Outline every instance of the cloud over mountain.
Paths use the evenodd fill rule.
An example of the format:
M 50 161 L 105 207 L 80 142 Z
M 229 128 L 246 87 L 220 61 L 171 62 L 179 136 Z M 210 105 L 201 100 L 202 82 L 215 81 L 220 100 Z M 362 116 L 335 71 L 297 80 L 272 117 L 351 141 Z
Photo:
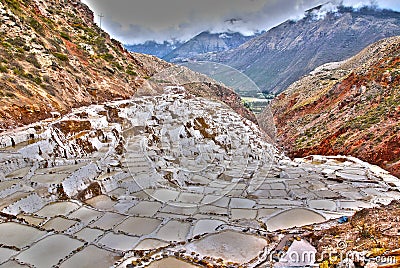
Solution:
M 97 23 L 99 20 L 98 14 L 103 14 L 102 26 L 116 38 L 125 43 L 139 43 L 148 40 L 154 40 L 160 42 L 171 39 L 187 40 L 200 32 L 208 30 L 214 32 L 236 31 L 248 36 L 255 32 L 268 29 L 288 19 L 298 19 L 302 17 L 305 10 L 327 2 L 326 0 L 201 0 L 166 0 L 162 1 L 154 0 L 139 1 L 123 0 L 82 0 L 95 11 Z M 395 0 L 332 0 L 333 6 L 341 4 L 357 8 L 367 5 L 374 5 L 380 8 L 386 8 L 400 10 L 400 2 Z

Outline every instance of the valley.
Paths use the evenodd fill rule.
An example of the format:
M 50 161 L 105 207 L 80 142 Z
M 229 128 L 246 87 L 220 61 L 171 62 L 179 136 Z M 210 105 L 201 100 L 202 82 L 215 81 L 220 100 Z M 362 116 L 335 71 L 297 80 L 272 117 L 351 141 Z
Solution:
M 384 170 L 351 157 L 331 157 L 315 156 L 292 161 L 270 144 L 263 141 L 262 134 L 256 125 L 240 117 L 224 104 L 192 96 L 181 87 L 165 87 L 165 93 L 155 97 L 143 97 L 75 109 L 72 113 L 51 122 L 44 122 L 2 135 L 1 172 L 4 176 L 1 183 L 2 215 L 0 243 L 8 249 L 1 260 L 5 265 L 26 264 L 41 267 L 54 265 L 68 267 L 91 265 L 94 258 L 100 267 L 107 267 L 116 262 L 116 267 L 143 266 L 155 267 L 168 262 L 194 267 L 198 264 L 203 265 L 255 267 L 259 264 L 271 261 L 268 257 L 278 245 L 276 230 L 318 223 L 351 215 L 361 209 L 374 207 L 400 199 L 400 195 L 396 190 L 400 185 L 400 181 Z M 227 251 L 224 246 L 238 239 L 244 243 Z M 51 258 L 37 258 L 43 251 L 50 252 Z M 34 136 L 35 140 L 26 145 L 17 146 Z M 61 240 L 64 245 L 62 251 L 56 247 Z M 203 246 L 211 242 L 214 248 Z M 16 235 L 9 235 L 19 229 Z M 11 140 L 17 143 L 12 147 Z

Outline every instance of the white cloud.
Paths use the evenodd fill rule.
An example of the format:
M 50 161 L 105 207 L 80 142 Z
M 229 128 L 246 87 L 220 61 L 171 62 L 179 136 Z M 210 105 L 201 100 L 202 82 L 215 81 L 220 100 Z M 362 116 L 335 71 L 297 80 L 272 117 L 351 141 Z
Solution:
M 172 39 L 186 40 L 203 31 L 222 32 L 229 30 L 238 31 L 246 35 L 250 35 L 256 31 L 266 30 L 288 19 L 297 19 L 302 17 L 305 10 L 327 2 L 327 0 L 165 0 L 161 1 L 157 0 L 82 0 L 94 10 L 96 22 L 98 19 L 97 14 L 103 13 L 102 27 L 116 38 L 125 43 L 136 43 L 148 40 L 162 41 Z M 349 6 L 359 7 L 371 4 L 371 0 L 332 0 L 337 4 L 342 3 Z M 379 6 L 383 8 L 390 8 L 400 10 L 400 0 L 379 0 Z M 330 8 L 334 10 L 334 5 L 328 7 L 322 12 L 328 12 Z

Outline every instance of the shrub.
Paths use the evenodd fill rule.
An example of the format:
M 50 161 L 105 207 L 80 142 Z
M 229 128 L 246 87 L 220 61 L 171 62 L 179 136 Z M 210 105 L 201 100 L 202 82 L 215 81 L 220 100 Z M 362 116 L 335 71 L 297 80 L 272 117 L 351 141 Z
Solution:
M 37 76 L 33 78 L 33 83 L 34 81 L 37 85 L 41 85 L 42 84 L 42 80 L 41 77 Z
M 5 1 L 8 5 L 10 8 L 11 9 L 15 11 L 19 11 L 21 10 L 20 5 L 17 0 L 5 0 Z
M 26 59 L 29 62 L 35 67 L 39 69 L 43 68 L 42 67 L 40 63 L 38 61 L 35 55 L 33 54 L 29 54 Z
M 53 55 L 58 59 L 65 62 L 69 60 L 67 55 L 60 53 L 54 52 Z
M 0 72 L 4 73 L 8 71 L 8 68 L 5 66 L 1 64 L 0 65 Z
M 25 95 L 29 97 L 32 97 L 33 95 L 25 86 L 21 84 L 17 84 L 16 87 L 18 91 Z
M 51 79 L 50 76 L 46 75 L 44 76 L 43 77 L 43 81 L 49 84 L 51 83 Z
M 18 36 L 19 37 L 11 38 L 7 39 L 7 41 L 10 45 L 11 44 L 16 47 L 24 47 L 26 44 L 25 40 L 23 38 Z
M 22 76 L 24 73 L 22 69 L 17 67 L 13 69 L 13 73 L 18 76 Z
M 111 64 L 119 70 L 122 71 L 123 69 L 123 68 L 118 62 L 114 62 Z
M 30 17 L 29 20 L 29 25 L 37 32 L 41 35 L 44 35 L 44 29 L 42 25 L 42 24 L 32 17 Z
M 126 72 L 128 75 L 137 76 L 137 73 L 131 69 L 127 69 Z
M 100 57 L 107 61 L 112 61 L 114 58 L 115 57 L 111 54 L 107 53 L 100 56 Z
M 60 32 L 60 36 L 64 39 L 65 39 L 69 41 L 71 41 L 71 39 L 68 33 L 62 32 Z
M 12 48 L 12 45 L 9 43 L 5 41 L 3 43 L 2 41 L 2 46 L 6 48 Z

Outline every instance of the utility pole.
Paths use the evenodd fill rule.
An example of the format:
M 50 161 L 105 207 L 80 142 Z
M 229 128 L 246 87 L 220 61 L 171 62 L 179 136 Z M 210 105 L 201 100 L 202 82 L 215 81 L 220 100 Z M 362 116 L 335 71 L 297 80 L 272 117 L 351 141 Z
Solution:
M 102 18 L 105 16 L 101 13 L 98 15 L 99 19 L 99 26 L 101 29 L 102 25 Z

